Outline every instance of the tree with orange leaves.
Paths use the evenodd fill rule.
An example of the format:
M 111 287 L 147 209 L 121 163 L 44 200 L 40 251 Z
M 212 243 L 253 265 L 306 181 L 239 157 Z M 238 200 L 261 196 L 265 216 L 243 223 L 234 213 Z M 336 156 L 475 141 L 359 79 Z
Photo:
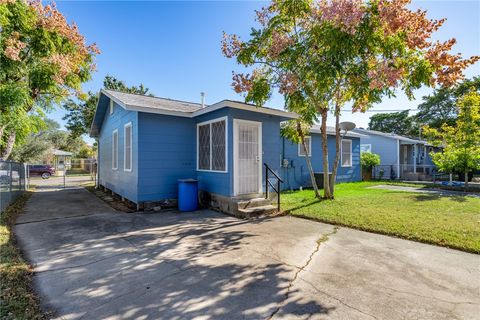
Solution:
M 339 161 L 341 136 L 339 125 L 340 111 L 343 106 L 351 104 L 352 112 L 363 112 L 386 96 L 394 96 L 397 90 L 403 90 L 409 98 L 413 98 L 413 90 L 425 86 L 451 86 L 461 79 L 465 68 L 479 60 L 477 56 L 465 59 L 458 54 L 450 54 L 455 38 L 444 42 L 432 42 L 431 37 L 446 20 L 429 20 L 423 10 L 412 11 L 408 8 L 409 0 L 276 0 L 256 13 L 260 27 L 252 30 L 250 39 L 244 42 L 236 35 L 224 35 L 222 50 L 226 57 L 235 58 L 239 64 L 255 68 L 251 74 L 233 74 L 233 86 L 236 92 L 244 94 L 246 101 L 263 105 L 274 89 L 284 96 L 286 109 L 299 113 L 302 124 L 312 124 L 321 118 L 323 165 L 323 172 L 332 172 L 331 179 L 324 179 L 324 198 L 333 199 L 336 175 Z M 332 165 L 328 163 L 327 133 L 326 123 L 330 112 L 336 119 L 336 157 Z M 292 125 L 293 129 L 304 126 Z M 305 134 L 299 133 L 300 139 Z
M 81 84 L 89 80 L 92 73 L 95 69 L 94 58 L 99 52 L 95 44 L 88 45 L 75 24 L 69 24 L 53 3 L 45 6 L 40 0 L 0 0 L 0 66 L 0 159 L 7 160 L 15 143 L 20 143 L 22 139 L 42 126 L 44 111 L 50 109 L 54 103 L 59 103 L 71 95 L 81 96 Z

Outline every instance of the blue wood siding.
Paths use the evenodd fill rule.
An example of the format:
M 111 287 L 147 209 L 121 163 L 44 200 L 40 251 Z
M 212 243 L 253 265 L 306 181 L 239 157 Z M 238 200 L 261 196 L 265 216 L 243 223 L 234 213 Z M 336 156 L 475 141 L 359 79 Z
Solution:
M 286 120 L 276 116 L 252 112 L 231 108 L 229 115 L 230 115 L 231 127 L 233 128 L 233 119 L 237 119 L 261 122 L 262 124 L 262 163 L 260 163 L 262 167 L 262 190 L 264 190 L 265 182 L 265 168 L 262 164 L 265 163 L 274 171 L 278 174 L 280 174 L 281 151 L 280 136 L 280 122 Z M 230 152 L 233 159 L 233 129 L 232 130 L 231 138 L 232 142 Z M 234 182 L 232 178 L 231 183 L 231 195 L 233 195 L 233 186 Z M 233 163 L 232 161 L 231 171 L 233 176 Z
M 99 184 L 104 186 L 123 197 L 134 202 L 138 201 L 137 185 L 138 177 L 138 112 L 127 111 L 120 106 L 114 103 L 114 110 L 113 114 L 109 115 L 109 109 L 107 106 L 105 113 L 99 136 Z M 132 123 L 132 170 L 129 172 L 124 170 L 124 125 L 130 122 Z M 112 169 L 112 133 L 116 128 L 118 131 L 118 167 L 116 170 Z
M 197 170 L 197 124 L 208 121 L 224 117 L 229 116 L 229 109 L 225 108 L 220 109 L 194 118 L 194 123 L 195 121 L 193 138 L 194 146 L 192 153 L 194 156 L 194 166 L 199 185 L 199 189 L 208 192 L 226 196 L 230 196 L 232 192 L 231 186 L 231 182 L 233 175 L 233 153 L 231 152 L 233 144 L 232 134 L 233 132 L 231 119 L 227 118 L 227 133 L 228 131 L 227 140 L 227 172 L 213 172 Z
M 254 112 L 230 108 L 224 108 L 193 118 L 180 117 L 146 113 L 125 111 L 122 107 L 115 105 L 113 115 L 109 115 L 109 107 L 105 108 L 105 115 L 99 135 L 99 183 L 120 195 L 136 203 L 150 201 L 177 198 L 177 183 L 179 179 L 192 178 L 198 179 L 200 190 L 226 196 L 233 196 L 234 191 L 233 148 L 233 120 L 238 119 L 262 122 L 262 161 L 266 163 L 276 172 L 280 173 L 281 151 L 280 122 L 286 119 L 280 117 Z M 222 117 L 227 117 L 227 172 L 197 171 L 197 124 Z M 133 159 L 131 172 L 124 171 L 124 125 L 132 121 L 132 132 L 133 136 L 132 145 Z M 112 170 L 112 131 L 118 129 L 118 170 Z M 264 186 L 264 168 L 262 162 L 262 182 Z
M 282 139 L 282 146 L 284 149 L 284 158 L 290 162 L 287 168 L 281 168 L 281 174 L 285 182 L 282 187 L 284 190 L 297 189 L 301 186 L 304 187 L 311 187 L 311 181 L 305 157 L 298 156 L 298 144 L 294 143 L 287 139 Z M 340 162 L 337 173 L 337 182 L 344 182 L 361 181 L 360 150 L 360 139 L 355 137 L 347 137 L 344 139 L 352 141 L 352 167 L 342 167 Z M 321 139 L 321 134 L 311 133 L 311 161 L 314 172 L 323 172 L 323 161 Z M 329 163 L 330 165 L 329 169 L 331 172 L 335 156 L 335 136 L 329 135 L 328 140 Z
M 385 166 L 397 165 L 397 161 L 398 159 L 397 155 L 398 149 L 398 140 L 376 135 L 369 135 L 365 137 L 361 137 L 361 144 L 371 144 L 371 152 L 380 155 L 380 159 L 381 161 L 380 165 Z M 367 133 L 361 132 L 362 135 Z
M 197 171 L 197 177 L 199 181 L 199 189 L 225 196 L 234 196 L 234 168 L 233 149 L 234 145 L 233 136 L 233 120 L 237 119 L 262 122 L 262 148 L 263 152 L 262 157 L 262 161 L 268 164 L 274 170 L 279 173 L 281 155 L 280 140 L 280 123 L 283 119 L 277 116 L 269 115 L 253 112 L 230 108 L 224 108 L 195 118 L 195 122 L 199 123 L 227 116 L 228 118 L 228 147 L 227 156 L 228 168 L 227 173 L 201 171 Z M 262 162 L 262 184 L 265 185 L 264 176 L 265 172 Z M 195 142 L 196 140 L 196 132 L 195 134 Z M 195 147 L 195 155 L 197 149 Z
M 153 114 L 149 114 L 140 112 L 139 115 L 139 172 L 138 179 L 139 191 L 138 200 L 141 202 L 177 198 L 177 179 L 196 178 L 195 165 L 196 133 L 194 121 L 190 118 Z

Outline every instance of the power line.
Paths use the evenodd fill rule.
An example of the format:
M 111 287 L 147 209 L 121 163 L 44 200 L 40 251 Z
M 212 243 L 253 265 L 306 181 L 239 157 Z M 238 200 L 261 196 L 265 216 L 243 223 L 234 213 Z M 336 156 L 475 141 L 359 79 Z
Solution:
M 418 109 L 381 109 L 377 110 L 371 109 L 369 109 L 363 112 L 399 112 L 408 110 L 409 111 L 418 111 Z M 345 112 L 352 111 L 351 109 L 350 109 L 343 109 L 340 111 L 347 111 Z

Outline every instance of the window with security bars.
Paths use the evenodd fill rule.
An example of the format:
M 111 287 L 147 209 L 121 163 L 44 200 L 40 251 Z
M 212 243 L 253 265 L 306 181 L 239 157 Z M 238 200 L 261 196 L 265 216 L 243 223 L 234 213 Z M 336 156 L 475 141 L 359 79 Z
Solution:
M 210 123 L 205 125 L 200 125 L 198 128 L 198 168 L 202 170 L 210 170 Z
M 219 121 L 215 121 L 205 124 L 198 125 L 198 135 L 197 139 L 198 147 L 198 170 L 219 171 L 226 171 L 226 120 L 221 120 Z

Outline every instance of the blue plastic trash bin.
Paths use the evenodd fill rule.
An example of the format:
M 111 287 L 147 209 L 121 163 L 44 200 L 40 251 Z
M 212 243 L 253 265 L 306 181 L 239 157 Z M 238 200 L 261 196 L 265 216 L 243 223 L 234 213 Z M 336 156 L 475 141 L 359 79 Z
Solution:
M 182 179 L 178 181 L 178 209 L 185 212 L 188 211 L 192 211 L 197 210 L 198 206 L 198 181 L 194 179 Z

